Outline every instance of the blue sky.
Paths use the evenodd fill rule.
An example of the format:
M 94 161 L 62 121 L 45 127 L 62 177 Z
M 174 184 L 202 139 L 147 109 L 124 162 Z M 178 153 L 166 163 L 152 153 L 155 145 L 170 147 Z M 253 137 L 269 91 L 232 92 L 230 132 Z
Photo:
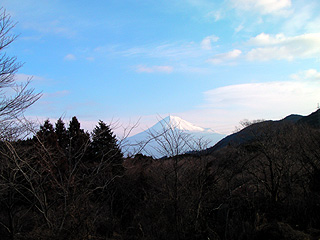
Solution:
M 220 133 L 231 133 L 241 119 L 280 119 L 291 113 L 308 114 L 315 110 L 320 100 L 320 2 L 316 0 L 172 0 L 94 0 L 90 1 L 78 0 L 3 0 L 2 5 L 17 23 L 14 32 L 20 36 L 7 50 L 7 54 L 17 56 L 18 60 L 25 63 L 16 78 L 22 81 L 33 75 L 32 87 L 43 92 L 43 97 L 26 112 L 26 116 L 42 120 L 48 118 L 53 121 L 62 116 L 67 121 L 75 114 L 85 128 L 91 130 L 99 119 L 109 122 L 117 120 L 123 127 L 140 119 L 140 126 L 133 132 L 138 132 L 154 124 L 159 116 L 176 115 L 199 126 L 212 128 Z

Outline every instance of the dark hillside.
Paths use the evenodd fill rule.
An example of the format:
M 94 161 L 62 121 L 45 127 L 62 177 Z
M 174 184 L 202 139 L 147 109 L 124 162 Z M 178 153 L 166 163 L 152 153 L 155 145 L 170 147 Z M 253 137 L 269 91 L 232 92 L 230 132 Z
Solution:
M 280 121 L 286 122 L 290 122 L 295 123 L 299 121 L 299 120 L 303 118 L 303 117 L 302 115 L 292 114 L 288 116 L 281 120 Z
M 309 126 L 315 128 L 320 128 L 320 109 L 314 112 L 307 116 L 303 116 L 295 114 L 292 114 L 278 121 L 270 121 L 272 120 L 256 123 L 255 123 L 245 128 L 240 131 L 227 136 L 221 140 L 216 144 L 212 147 L 202 152 L 208 154 L 209 154 L 227 146 L 231 146 L 236 147 L 240 145 L 245 143 L 249 143 L 257 138 L 263 132 L 265 128 L 271 129 L 280 125 L 287 124 L 301 124 Z
M 320 109 L 318 109 L 318 110 L 314 112 L 309 115 L 304 117 L 297 122 L 299 124 L 305 124 L 315 128 L 320 128 Z

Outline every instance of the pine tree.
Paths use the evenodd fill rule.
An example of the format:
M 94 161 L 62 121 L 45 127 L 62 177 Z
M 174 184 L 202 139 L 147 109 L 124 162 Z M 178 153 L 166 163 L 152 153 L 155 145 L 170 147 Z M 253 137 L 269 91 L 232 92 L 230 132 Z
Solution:
M 112 166 L 112 174 L 120 174 L 122 171 L 122 158 L 123 156 L 118 146 L 116 137 L 113 133 L 109 126 L 104 123 L 104 122 L 100 120 L 97 125 L 93 131 L 92 136 L 92 142 L 90 146 L 90 153 L 91 161 L 98 162 L 109 162 Z
M 44 124 L 40 126 L 40 130 L 36 133 L 38 139 L 43 143 L 46 145 L 53 147 L 56 146 L 57 141 L 57 137 L 52 124 L 50 122 L 48 118 L 44 123 Z
M 58 145 L 63 149 L 65 150 L 67 146 L 68 142 L 68 138 L 67 131 L 65 127 L 65 124 L 61 118 L 59 118 L 56 123 L 55 126 L 55 132 L 57 136 Z
M 70 122 L 69 125 L 67 132 L 68 139 L 68 143 L 67 150 L 68 148 L 69 158 L 71 158 L 78 159 L 83 157 L 87 147 L 90 139 L 89 134 L 82 129 L 80 127 L 80 123 L 76 117 L 74 116 Z

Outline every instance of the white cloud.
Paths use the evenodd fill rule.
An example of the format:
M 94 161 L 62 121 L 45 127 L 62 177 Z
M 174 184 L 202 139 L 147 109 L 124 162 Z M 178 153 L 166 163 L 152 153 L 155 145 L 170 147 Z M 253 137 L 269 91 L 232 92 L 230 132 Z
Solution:
M 67 90 L 62 90 L 60 91 L 59 91 L 51 93 L 45 93 L 43 94 L 43 98 L 56 98 L 65 96 L 71 93 Z
M 250 50 L 247 54 L 247 58 L 252 61 L 256 60 L 265 61 L 274 59 L 279 60 L 284 59 L 289 60 L 293 60 L 297 58 L 314 58 L 319 56 L 320 52 L 320 33 L 316 33 L 304 34 L 293 37 L 287 37 L 282 34 L 278 34 L 274 36 L 262 33 L 257 36 L 252 38 L 248 42 L 249 44 L 258 46 L 260 47 Z
M 291 77 L 292 79 L 299 80 L 314 80 L 319 81 L 320 79 L 320 72 L 319 72 L 315 69 L 308 69 L 310 70 L 301 71 L 296 74 L 292 74 Z
M 207 104 L 204 106 L 230 110 L 236 109 L 254 113 L 253 112 L 271 116 L 280 113 L 284 111 L 295 112 L 295 110 L 302 110 L 316 104 L 319 99 L 320 85 L 312 82 L 304 82 L 289 81 L 285 82 L 277 82 L 253 83 L 234 85 L 214 89 L 205 92 L 204 94 Z
M 22 26 L 27 29 L 31 29 L 38 32 L 39 33 L 47 35 L 52 34 L 65 37 L 67 38 L 71 38 L 75 36 L 77 32 L 73 29 L 65 25 L 65 22 L 61 22 L 57 20 L 49 21 L 43 19 L 43 21 L 32 20 L 28 21 L 22 22 Z M 40 37 L 38 36 L 32 36 L 36 39 Z
M 44 78 L 39 76 L 32 75 L 20 73 L 19 74 L 15 74 L 15 80 L 19 82 L 27 82 L 29 80 L 36 81 L 40 81 L 44 80 Z
M 180 65 L 180 63 L 188 61 L 188 62 L 206 59 L 213 53 L 209 50 L 213 48 L 213 43 L 218 41 L 219 37 L 212 35 L 206 37 L 199 42 L 189 41 L 180 41 L 172 42 L 154 43 L 148 44 L 127 48 L 123 45 L 118 45 L 102 46 L 94 48 L 94 54 L 99 54 L 105 56 L 106 54 L 116 56 L 131 58 L 143 57 L 146 58 L 165 58 L 171 61 L 178 61 Z
M 204 127 L 211 128 L 216 131 L 221 133 L 228 134 L 232 133 L 241 120 L 246 119 L 253 120 L 257 119 L 276 120 L 282 119 L 290 114 L 296 114 L 307 115 L 316 110 L 316 106 L 319 101 L 320 85 L 313 81 L 288 81 L 284 82 L 250 83 L 246 84 L 232 85 L 213 89 L 203 93 L 205 102 L 198 108 L 183 112 L 176 112 L 171 114 L 180 116 L 185 119 L 199 126 Z M 140 120 L 141 116 L 136 116 L 136 119 L 140 119 L 138 128 L 133 130 L 135 134 L 146 129 L 156 123 L 157 116 L 145 116 Z M 163 113 L 160 115 L 165 116 L 169 113 Z
M 67 54 L 64 58 L 64 60 L 71 61 L 76 60 L 76 56 L 72 54 Z
M 241 10 L 249 11 L 253 11 L 257 12 L 261 14 L 281 14 L 286 13 L 286 12 L 291 6 L 291 0 L 230 0 L 233 7 L 234 7 Z
M 248 41 L 249 44 L 254 45 L 259 45 L 257 46 L 266 45 L 275 45 L 285 41 L 286 39 L 284 35 L 282 34 L 278 34 L 274 36 L 274 37 L 268 34 L 262 33 L 252 38 Z
M 235 32 L 237 33 L 244 29 L 244 28 L 243 24 L 240 24 L 239 26 L 235 28 Z
M 212 48 L 212 44 L 213 42 L 217 42 L 219 39 L 219 37 L 212 35 L 213 36 L 208 36 L 202 40 L 201 45 L 202 49 L 207 50 L 211 50 Z
M 154 66 L 148 67 L 143 65 L 139 65 L 136 69 L 137 72 L 146 73 L 154 73 L 158 72 L 163 73 L 169 73 L 173 72 L 173 67 L 171 66 Z
M 207 60 L 209 62 L 215 64 L 223 63 L 223 62 L 235 60 L 237 58 L 241 55 L 242 51 L 237 49 L 235 49 L 231 51 L 230 52 L 218 54 L 214 56 L 214 57 Z
M 303 30 L 303 32 L 306 32 L 305 29 L 309 22 L 311 23 L 312 22 L 312 18 L 313 12 L 315 8 L 312 4 L 306 4 L 303 6 L 296 6 L 297 9 L 294 12 L 283 24 L 282 28 L 284 32 L 291 34 L 295 34 L 297 32 L 301 30 Z
M 294 35 L 298 33 L 313 33 L 320 32 L 320 24 L 319 9 L 320 5 L 318 0 L 312 0 L 310 1 L 295 1 L 295 3 L 293 7 L 294 8 L 294 12 L 284 21 L 281 27 L 281 31 L 286 33 L 287 34 Z
M 212 19 L 213 18 L 215 22 L 216 22 L 222 19 L 223 17 L 223 15 L 222 10 L 216 10 L 218 11 L 214 10 L 216 11 L 212 11 L 208 13 L 207 13 L 205 17 L 208 19 Z
M 135 47 L 120 51 L 114 50 L 113 53 L 122 55 L 127 57 L 136 56 L 144 56 L 154 58 L 162 58 L 179 59 L 188 57 L 193 56 L 198 56 L 200 55 L 199 50 L 200 49 L 198 45 L 193 42 L 184 43 L 178 42 L 180 43 L 177 42 L 173 43 L 166 43 L 158 45 L 147 45 Z
M 311 32 L 311 33 L 314 32 L 320 32 L 320 17 L 318 17 L 314 19 L 313 20 L 308 22 L 309 23 L 306 23 L 305 27 L 306 31 Z
M 186 112 L 182 114 L 178 113 L 183 117 L 188 116 L 191 121 L 205 127 L 210 127 L 217 131 L 228 134 L 232 132 L 242 119 L 248 119 L 252 120 L 256 119 L 277 120 L 284 118 L 291 113 L 306 115 L 315 110 L 316 104 L 320 101 L 319 97 L 320 85 L 313 81 L 288 81 L 284 82 L 249 83 L 245 84 L 233 85 L 217 88 L 204 92 L 205 103 L 197 109 Z

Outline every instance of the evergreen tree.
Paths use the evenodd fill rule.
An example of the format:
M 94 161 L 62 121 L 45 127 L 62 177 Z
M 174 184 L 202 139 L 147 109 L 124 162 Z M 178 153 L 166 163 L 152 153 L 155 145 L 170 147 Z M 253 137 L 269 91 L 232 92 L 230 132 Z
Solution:
M 76 117 L 74 116 L 70 122 L 69 125 L 67 132 L 68 142 L 67 149 L 69 154 L 69 158 L 76 158 L 78 159 L 83 157 L 87 147 L 90 139 L 89 134 L 82 129 L 80 127 L 80 123 Z
M 57 136 L 58 145 L 63 149 L 65 150 L 67 146 L 68 142 L 68 136 L 67 131 L 65 127 L 65 124 L 61 118 L 59 118 L 56 123 L 55 126 L 55 132 Z
M 78 136 L 84 132 L 83 129 L 80 129 L 80 123 L 76 117 L 74 116 L 70 122 L 69 125 L 68 131 L 69 137 L 74 137 Z
M 97 125 L 93 131 L 92 136 L 92 142 L 90 146 L 90 157 L 92 161 L 97 162 L 109 162 L 112 166 L 112 170 L 113 174 L 119 174 L 122 170 L 122 158 L 123 156 L 119 148 L 116 137 L 113 133 L 109 126 L 104 123 L 104 122 L 100 120 Z
M 44 124 L 40 126 L 40 130 L 37 132 L 37 136 L 42 143 L 45 143 L 43 144 L 53 147 L 51 146 L 56 146 L 57 141 L 57 137 L 52 124 L 50 122 L 48 118 L 44 123 Z

